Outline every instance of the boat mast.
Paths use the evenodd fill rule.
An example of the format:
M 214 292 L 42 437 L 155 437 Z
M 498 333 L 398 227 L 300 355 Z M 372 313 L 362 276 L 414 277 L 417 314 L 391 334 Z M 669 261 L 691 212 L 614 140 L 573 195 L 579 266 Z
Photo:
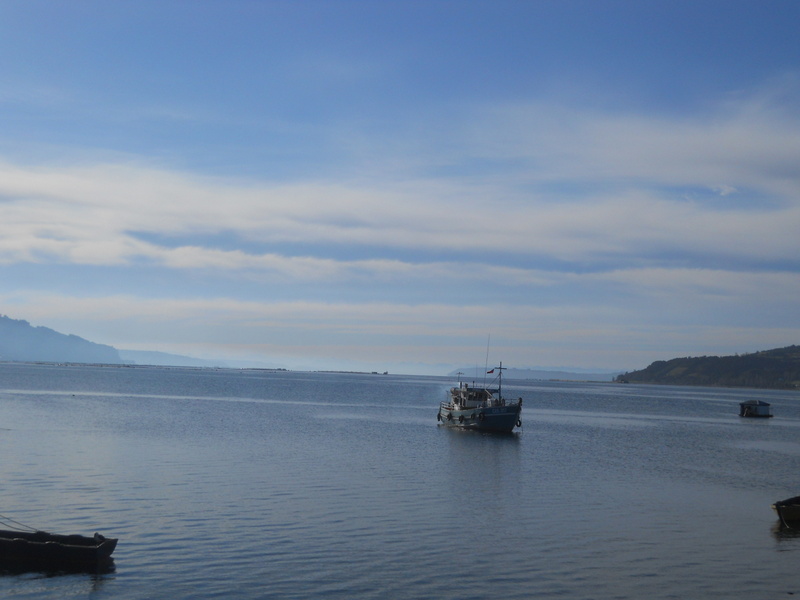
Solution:
M 505 370 L 502 366 L 502 360 L 499 367 L 497 368 L 499 372 L 498 377 L 498 400 L 502 401 L 502 371 Z
M 490 332 L 487 337 L 487 346 L 485 362 L 484 371 L 484 378 L 483 387 L 486 388 L 486 376 L 488 373 L 487 368 L 488 370 L 488 363 L 490 343 L 490 336 L 491 338 Z

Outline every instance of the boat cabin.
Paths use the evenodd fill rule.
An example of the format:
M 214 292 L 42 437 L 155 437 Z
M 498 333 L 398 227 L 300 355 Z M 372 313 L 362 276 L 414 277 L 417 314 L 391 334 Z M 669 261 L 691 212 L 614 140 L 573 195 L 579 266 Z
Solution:
M 458 409 L 463 410 L 474 408 L 478 408 L 497 405 L 497 402 L 493 394 L 498 391 L 480 387 L 472 387 L 462 381 L 457 388 L 451 388 L 451 397 L 453 405 Z
M 763 418 L 768 418 L 773 416 L 771 412 L 771 407 L 769 403 L 759 400 L 750 400 L 740 403 L 740 410 L 739 415 L 740 417 Z

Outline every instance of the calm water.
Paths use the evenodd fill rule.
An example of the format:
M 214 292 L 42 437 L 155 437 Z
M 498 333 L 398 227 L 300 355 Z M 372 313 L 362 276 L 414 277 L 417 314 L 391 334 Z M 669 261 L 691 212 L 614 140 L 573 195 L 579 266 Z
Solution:
M 523 397 L 523 434 L 499 437 L 438 428 L 434 416 L 451 380 L 427 377 L 0 364 L 0 513 L 45 530 L 120 537 L 113 571 L 104 574 L 0 573 L 0 598 L 330 598 L 430 599 L 535 598 L 686 598 L 765 599 L 800 595 L 800 538 L 780 531 L 770 503 L 800 492 L 800 397 L 799 393 L 603 384 L 507 382 L 507 395 Z M 738 402 L 753 397 L 771 401 L 776 418 L 761 421 L 738 418 Z

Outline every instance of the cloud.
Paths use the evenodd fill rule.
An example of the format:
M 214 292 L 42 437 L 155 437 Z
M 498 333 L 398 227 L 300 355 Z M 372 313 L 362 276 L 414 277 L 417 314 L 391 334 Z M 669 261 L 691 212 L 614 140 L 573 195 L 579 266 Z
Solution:
M 779 195 L 792 195 L 792 202 L 800 186 L 800 178 L 794 168 L 800 155 L 800 119 L 789 98 L 780 105 L 755 104 L 746 98 L 717 108 L 712 114 L 666 116 L 596 111 L 541 103 L 533 103 L 493 107 L 483 119 L 475 119 L 469 149 L 476 155 L 519 161 L 529 181 L 571 181 L 625 183 L 650 188 L 660 186 L 735 187 Z
M 289 243 L 319 246 L 332 245 L 378 249 L 384 260 L 372 262 L 379 271 L 391 266 L 396 254 L 419 250 L 549 257 L 557 260 L 587 264 L 601 264 L 615 261 L 632 262 L 678 251 L 702 262 L 704 255 L 776 261 L 796 255 L 800 202 L 792 195 L 774 196 L 776 186 L 764 185 L 772 200 L 764 206 L 758 191 L 737 206 L 721 206 L 660 188 L 671 176 L 622 171 L 611 179 L 625 178 L 626 184 L 609 189 L 599 180 L 596 189 L 572 197 L 489 182 L 473 188 L 456 181 L 424 180 L 370 187 L 357 183 L 273 185 L 201 177 L 134 165 L 102 165 L 86 167 L 24 167 L 0 163 L 1 231 L 0 262 L 47 261 L 87 264 L 129 264 L 142 259 L 174 268 L 272 269 L 281 261 L 275 254 L 222 250 L 189 243 L 180 249 L 142 240 L 136 231 L 168 237 L 212 236 L 230 231 L 244 242 L 273 246 Z M 291 258 L 306 277 L 315 263 L 321 276 L 335 266 L 331 258 Z M 702 186 L 705 176 L 680 183 Z M 725 174 L 734 184 L 737 171 L 733 168 Z M 729 192 L 734 186 L 707 185 Z M 650 176 L 646 183 L 627 182 Z
M 0 161 L 0 266 L 54 268 L 69 273 L 114 268 L 141 279 L 135 294 L 67 292 L 5 281 L 4 306 L 21 309 L 18 316 L 114 345 L 183 349 L 223 344 L 230 353 L 276 355 L 282 349 L 299 357 L 317 346 L 334 355 L 333 347 L 412 349 L 414 334 L 432 342 L 424 361 L 473 360 L 463 348 L 491 332 L 509 351 L 535 364 L 572 363 L 568 358 L 609 346 L 608 362 L 642 366 L 630 347 L 650 348 L 657 359 L 699 350 L 689 342 L 694 334 L 711 353 L 715 343 L 747 352 L 755 348 L 736 346 L 748 337 L 769 347 L 797 336 L 794 299 L 798 297 L 800 192 L 798 120 L 791 111 L 731 103 L 706 118 L 611 114 L 539 103 L 477 110 L 467 120 L 445 126 L 447 144 L 402 138 L 385 157 L 376 152 L 369 175 L 357 176 L 358 163 L 337 178 L 279 181 L 206 176 L 135 161 L 40 164 Z M 184 291 L 179 285 L 193 278 L 204 281 L 202 291 Z M 406 155 L 418 143 L 427 151 Z M 423 164 L 433 155 L 438 168 Z
M 735 187 L 728 185 L 721 185 L 711 186 L 712 190 L 717 193 L 721 196 L 726 196 L 734 194 L 738 191 Z

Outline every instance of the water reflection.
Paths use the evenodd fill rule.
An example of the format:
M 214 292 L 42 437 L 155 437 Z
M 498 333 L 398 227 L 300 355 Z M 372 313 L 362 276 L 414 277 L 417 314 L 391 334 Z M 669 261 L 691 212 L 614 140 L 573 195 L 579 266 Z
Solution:
M 3 510 L 55 530 L 108 530 L 127 541 L 119 554 L 120 569 L 86 573 L 0 565 L 0 596 L 20 600 L 182 598 L 201 600 L 225 598 L 404 598 L 409 600 L 502 597 L 508 600 L 571 598 L 723 598 L 737 600 L 780 596 L 795 591 L 800 531 L 780 527 L 769 507 L 797 477 L 800 401 L 795 393 L 765 398 L 780 410 L 770 424 L 743 422 L 736 414 L 739 400 L 762 393 L 665 387 L 552 384 L 522 385 L 524 433 L 502 436 L 436 427 L 435 411 L 448 383 L 427 380 L 331 374 L 271 374 L 182 370 L 31 367 L 0 364 L 0 426 L 0 478 L 4 483 Z
M 75 597 L 90 597 L 107 592 L 107 585 L 116 580 L 114 562 L 111 560 L 100 565 L 84 566 L 57 566 L 19 561 L 0 561 L 0 580 L 6 580 L 5 586 L 15 590 L 20 597 L 62 597 L 75 595 Z M 26 595 L 26 590 L 36 595 Z
M 437 424 L 438 428 L 454 436 L 451 441 L 456 442 L 460 440 L 479 439 L 483 437 L 488 444 L 492 440 L 504 440 L 499 443 L 519 443 L 520 437 L 524 431 L 501 432 L 495 431 L 482 431 L 457 427 L 449 427 L 442 424 Z
M 772 534 L 778 541 L 795 540 L 800 539 L 800 526 L 791 526 L 786 524 L 779 520 L 772 526 Z
M 7 576 L 17 576 L 25 574 L 39 574 L 46 577 L 56 577 L 66 575 L 86 574 L 91 576 L 93 580 L 101 581 L 106 575 L 114 573 L 116 569 L 113 559 L 96 564 L 90 565 L 77 564 L 73 565 L 54 565 L 39 561 L 4 560 L 0 559 L 0 577 Z
M 521 468 L 521 453 L 520 435 L 515 433 L 505 434 L 482 432 L 443 427 L 442 433 L 446 435 L 451 451 L 442 457 L 443 475 L 450 491 L 448 497 L 457 499 L 462 511 L 467 506 L 476 511 L 491 506 L 497 509 L 519 494 L 519 489 L 514 484 L 519 480 Z M 497 498 L 498 492 L 504 496 L 503 502 Z

